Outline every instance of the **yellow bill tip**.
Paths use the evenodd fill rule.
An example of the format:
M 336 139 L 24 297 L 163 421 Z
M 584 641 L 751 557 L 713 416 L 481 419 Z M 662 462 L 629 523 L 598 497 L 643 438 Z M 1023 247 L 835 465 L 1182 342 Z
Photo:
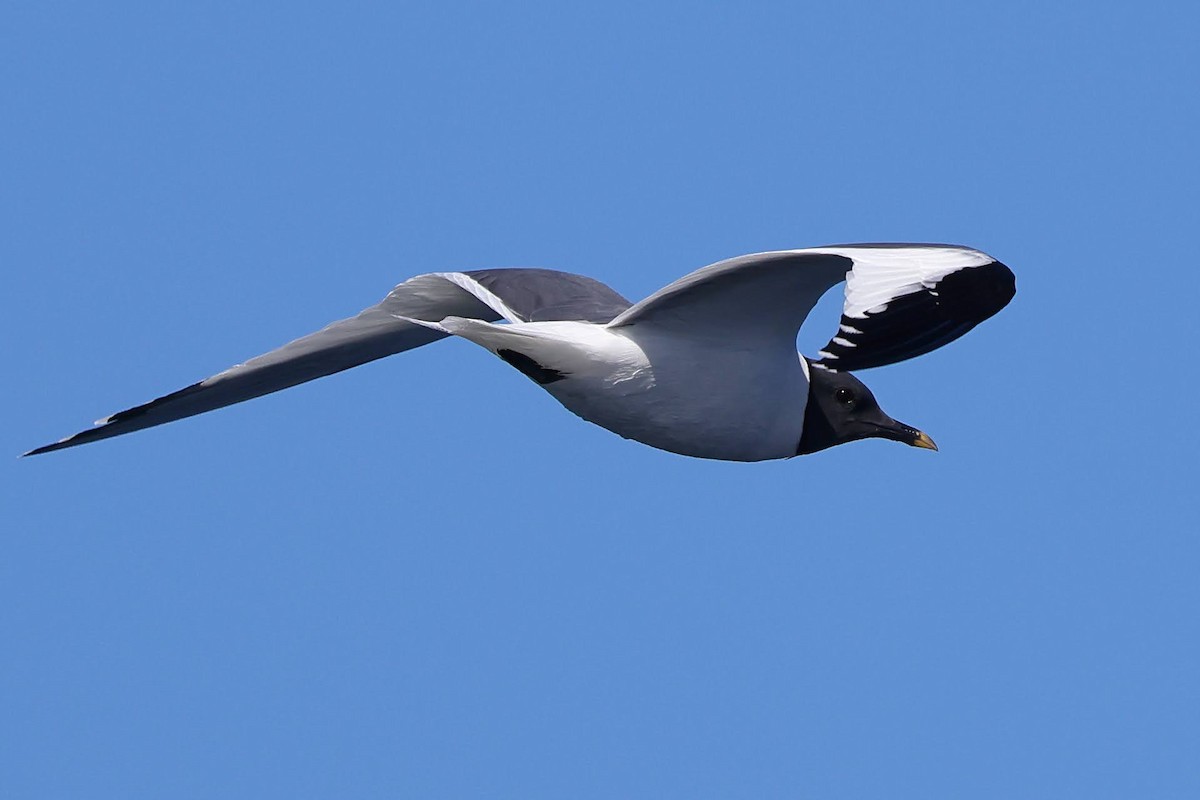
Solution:
M 917 438 L 912 442 L 912 446 L 924 449 L 936 451 L 939 449 L 936 444 L 926 433 L 918 431 Z

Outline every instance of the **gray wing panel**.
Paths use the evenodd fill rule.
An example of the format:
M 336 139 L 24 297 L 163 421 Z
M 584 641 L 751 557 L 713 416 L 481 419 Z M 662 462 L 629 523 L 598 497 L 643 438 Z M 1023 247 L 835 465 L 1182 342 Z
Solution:
M 714 337 L 726 341 L 739 341 L 750 347 L 770 339 L 794 348 L 795 337 L 805 318 L 824 292 L 844 279 L 853 262 L 843 255 L 801 251 L 776 251 L 743 256 L 716 263 L 685 276 L 634 305 L 611 322 L 609 327 L 644 326 L 673 329 L 698 338 Z
M 436 275 L 421 275 L 399 285 L 381 302 L 350 318 L 336 322 L 320 330 L 185 388 L 115 414 L 78 434 L 24 454 L 34 455 L 83 444 L 163 424 L 258 397 L 436 341 L 448 335 L 393 316 L 438 320 L 450 314 L 496 322 L 500 314 L 460 287 Z
M 525 322 L 565 320 L 607 323 L 630 307 L 631 302 L 604 284 L 586 276 L 552 270 L 527 268 L 473 270 L 463 272 L 499 298 Z

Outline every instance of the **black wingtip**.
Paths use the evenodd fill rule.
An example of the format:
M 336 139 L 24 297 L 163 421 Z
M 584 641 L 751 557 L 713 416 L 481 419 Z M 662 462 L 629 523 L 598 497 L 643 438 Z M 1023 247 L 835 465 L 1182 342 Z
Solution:
M 948 314 L 960 321 L 969 321 L 973 326 L 993 316 L 1009 304 L 1016 294 L 1015 275 L 1009 267 L 1001 262 L 994 260 L 977 268 L 961 270 L 946 276 L 937 287 Z
M 21 457 L 32 456 L 80 445 L 147 427 L 146 425 L 135 426 L 123 425 L 116 428 L 109 428 L 114 423 L 128 423 L 165 404 L 188 396 L 202 390 L 203 380 L 148 402 L 116 413 L 98 421 L 95 427 L 83 431 L 53 443 L 23 453 Z
M 21 454 L 21 458 L 38 455 L 66 448 L 78 443 L 73 441 L 77 437 L 73 436 L 62 440 L 30 450 Z
M 31 450 L 21 454 L 21 458 L 52 452 L 84 444 L 94 440 L 96 432 L 102 430 L 104 426 L 98 424 L 97 426 L 80 432 L 43 446 Z

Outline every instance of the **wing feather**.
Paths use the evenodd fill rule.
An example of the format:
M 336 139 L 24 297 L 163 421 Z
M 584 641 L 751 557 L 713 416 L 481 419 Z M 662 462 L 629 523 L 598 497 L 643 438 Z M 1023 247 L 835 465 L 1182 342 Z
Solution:
M 820 249 L 825 252 L 839 252 L 853 259 L 854 265 L 847 278 L 844 307 L 837 334 L 820 352 L 816 366 L 837 370 L 859 370 L 896 363 L 927 353 L 957 339 L 1005 307 L 1015 294 L 1015 277 L 1008 267 L 979 250 L 953 245 L 845 245 Z

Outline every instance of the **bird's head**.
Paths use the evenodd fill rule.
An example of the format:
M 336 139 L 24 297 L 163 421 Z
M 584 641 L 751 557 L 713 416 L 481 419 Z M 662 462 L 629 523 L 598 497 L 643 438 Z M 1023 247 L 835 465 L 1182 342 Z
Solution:
M 810 454 L 843 443 L 873 437 L 890 439 L 921 448 L 937 450 L 936 444 L 925 433 L 898 422 L 882 411 L 871 391 L 859 379 L 847 372 L 837 372 L 810 366 L 809 390 L 802 435 L 796 455 Z

